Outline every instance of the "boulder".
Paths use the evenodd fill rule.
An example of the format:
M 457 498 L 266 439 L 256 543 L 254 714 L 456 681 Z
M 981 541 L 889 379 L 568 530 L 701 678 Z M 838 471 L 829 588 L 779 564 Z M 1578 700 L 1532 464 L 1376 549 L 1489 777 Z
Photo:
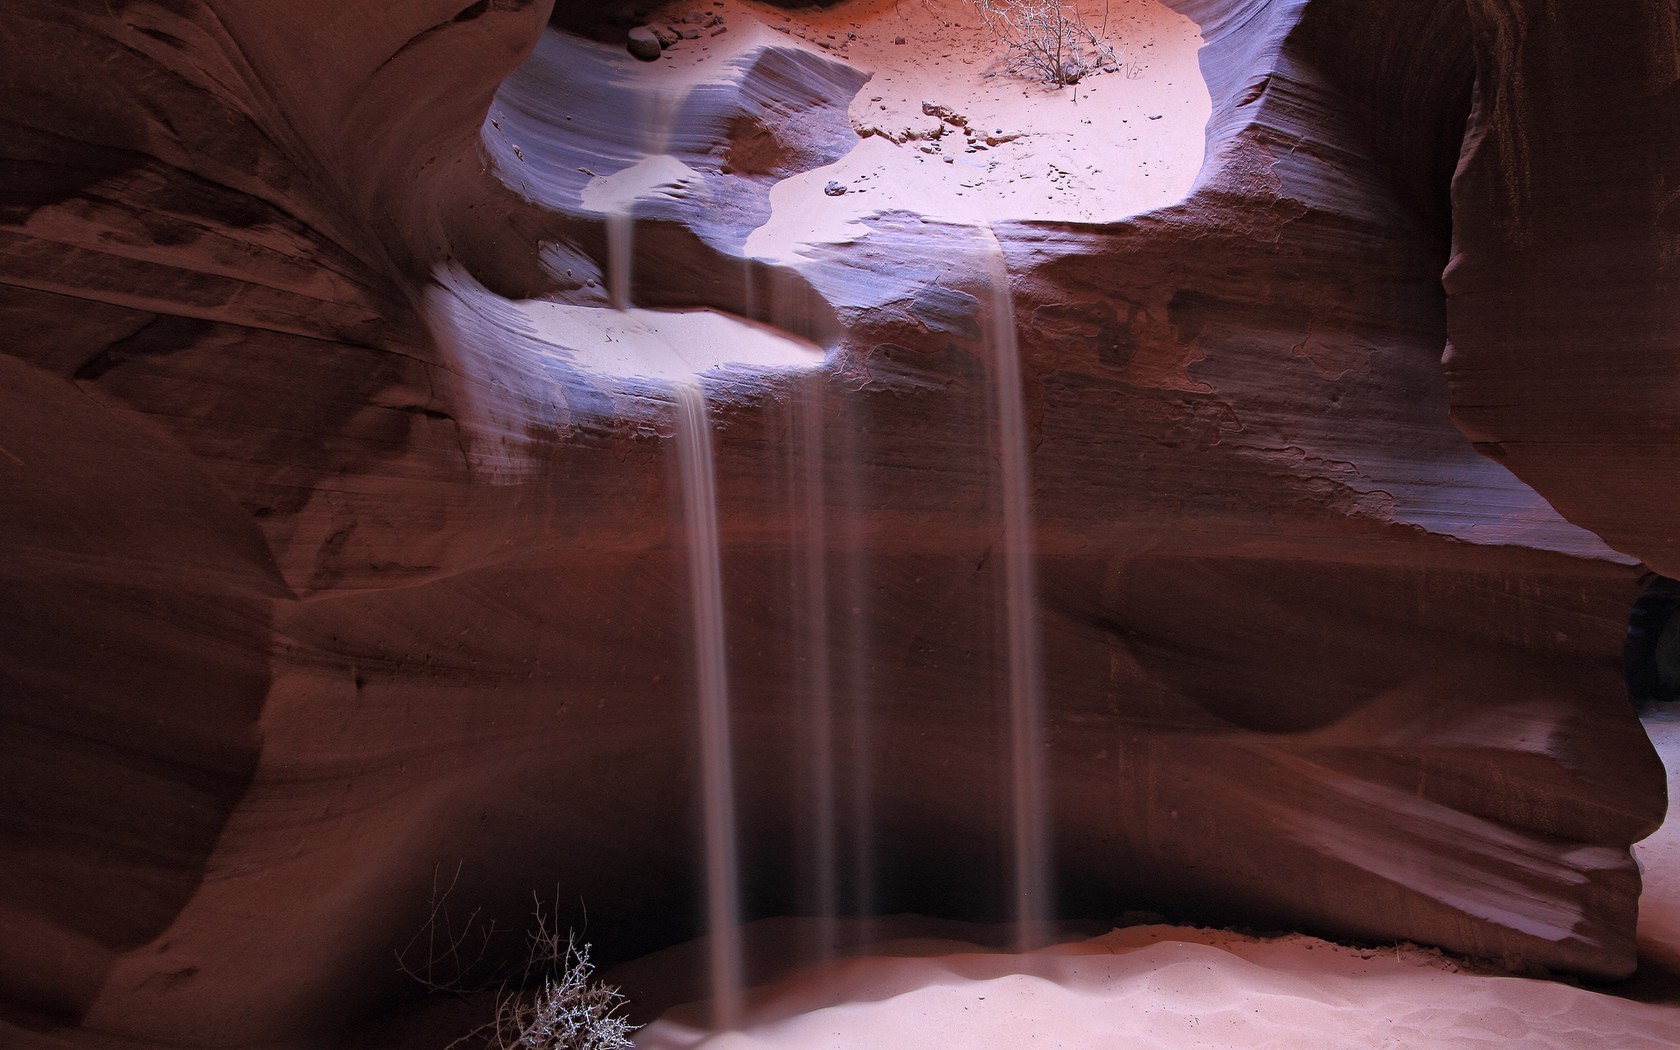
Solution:
M 635 26 L 628 31 L 626 45 L 628 52 L 636 58 L 645 61 L 655 61 L 660 57 L 666 44 L 662 41 L 656 29 L 648 26 Z

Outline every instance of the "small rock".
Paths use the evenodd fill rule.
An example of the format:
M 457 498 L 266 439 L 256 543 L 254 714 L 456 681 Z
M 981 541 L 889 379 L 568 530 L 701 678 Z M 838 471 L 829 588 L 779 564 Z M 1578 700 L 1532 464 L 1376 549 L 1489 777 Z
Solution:
M 663 48 L 668 48 L 676 44 L 682 38 L 678 30 L 669 25 L 662 25 L 650 26 Z
M 660 39 L 652 28 L 642 25 L 631 28 L 627 35 L 627 49 L 632 56 L 643 61 L 653 61 L 659 58 L 663 49 Z
M 924 100 L 921 105 L 922 112 L 926 115 L 935 116 L 945 123 L 955 127 L 965 128 L 968 124 L 968 118 L 944 105 Z
M 715 37 L 727 32 L 728 27 L 724 25 L 720 25 L 711 29 L 709 36 Z
M 902 36 L 897 36 L 894 40 L 894 44 L 901 46 L 906 43 L 906 38 Z
M 700 33 L 698 29 L 684 27 L 677 29 L 678 35 L 685 40 L 695 40 L 699 39 Z
M 843 184 L 837 181 L 829 181 L 824 188 L 824 194 L 831 196 L 839 196 L 847 193 L 847 187 Z

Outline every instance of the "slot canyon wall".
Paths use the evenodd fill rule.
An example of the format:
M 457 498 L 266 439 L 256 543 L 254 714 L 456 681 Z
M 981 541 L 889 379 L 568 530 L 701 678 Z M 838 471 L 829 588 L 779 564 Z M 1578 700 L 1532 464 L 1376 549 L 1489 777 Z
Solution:
M 1121 221 L 963 223 L 896 208 L 868 216 L 859 235 L 774 261 L 747 251 L 786 182 L 836 161 L 861 142 L 846 113 L 866 76 L 791 37 L 747 50 L 729 78 L 684 95 L 668 148 L 685 173 L 636 211 L 636 306 L 710 309 L 827 357 L 710 372 L 748 915 L 809 911 L 812 736 L 833 738 L 849 907 L 1004 920 L 1009 868 L 1000 472 L 992 376 L 1003 326 L 1018 329 L 1032 476 L 1058 914 L 1105 919 L 1131 908 L 1379 941 L 1411 939 L 1513 966 L 1613 979 L 1632 972 L 1639 877 L 1627 848 L 1662 821 L 1665 782 L 1619 680 L 1622 633 L 1643 572 L 1680 576 L 1676 428 L 1680 28 L 1671 5 L 1520 0 L 1172 0 L 1201 30 L 1210 113 L 1205 161 L 1187 198 Z M 587 186 L 641 160 L 622 46 L 595 43 L 589 7 L 518 1 L 14 0 L 0 19 L 0 1032 L 17 1045 L 245 1045 L 325 1039 L 409 990 L 392 959 L 423 921 L 440 871 L 460 903 L 511 924 L 548 886 L 610 962 L 697 934 L 699 815 L 686 573 L 668 385 L 605 361 L 609 232 Z M 813 727 L 799 696 L 830 690 L 833 725 Z

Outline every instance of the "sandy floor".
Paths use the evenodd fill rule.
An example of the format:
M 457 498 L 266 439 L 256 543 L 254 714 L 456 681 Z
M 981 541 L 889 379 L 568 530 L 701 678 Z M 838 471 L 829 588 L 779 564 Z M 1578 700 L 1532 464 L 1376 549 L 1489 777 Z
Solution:
M 1196 61 L 1201 41 L 1196 25 L 1153 0 L 1083 0 L 1079 10 L 1105 46 L 1100 69 L 1067 86 L 1010 74 L 1005 68 L 1008 51 L 972 5 L 959 0 L 860 0 L 790 13 L 737 0 L 671 4 L 665 16 L 678 22 L 695 10 L 716 11 L 728 32 L 678 43 L 647 71 L 650 79 L 665 79 L 676 93 L 744 50 L 770 40 L 813 49 L 872 73 L 848 111 L 860 143 L 840 162 L 784 180 L 772 194 L 775 215 L 749 245 L 749 254 L 774 258 L 797 244 L 848 239 L 859 217 L 901 207 L 935 218 L 964 222 L 1034 219 L 1110 221 L 1176 202 L 1188 192 L 1204 158 L 1203 131 L 1212 105 Z M 824 195 L 831 183 L 844 188 L 844 194 Z
M 639 1050 L 775 1048 L 779 1050 L 957 1047 L 973 1050 L 1226 1047 L 1324 1048 L 1379 1047 L 1671 1048 L 1680 1045 L 1680 829 L 1672 822 L 1637 848 L 1647 874 L 1641 921 L 1642 974 L 1628 985 L 1608 990 L 1468 971 L 1441 953 L 1415 947 L 1354 948 L 1300 935 L 1263 939 L 1224 932 L 1148 924 L 1072 941 L 1027 956 L 1003 954 L 952 940 L 903 939 L 851 960 L 812 967 L 756 990 L 740 1030 L 719 1035 L 704 1031 L 704 1006 L 680 1006 L 638 1034 Z M 1680 704 L 1644 720 L 1670 772 L 1670 798 L 1680 797 Z M 657 982 L 661 973 L 691 965 L 692 955 L 681 949 L 625 968 L 622 979 Z M 797 944 L 799 931 L 784 921 L 762 924 L 757 939 L 767 948 Z
M 847 185 L 846 201 L 859 213 L 902 207 L 958 221 L 1026 219 L 1109 221 L 1173 203 L 1186 195 L 1203 160 L 1203 130 L 1212 105 L 1196 61 L 1201 42 L 1196 25 L 1151 0 L 1119 0 L 1106 6 L 1107 39 L 1116 47 L 1117 64 L 1074 85 L 1059 86 L 1005 74 L 997 40 L 967 4 L 925 0 L 863 0 L 833 9 L 810 33 L 856 33 L 844 55 L 875 74 L 849 110 L 854 129 L 869 133 L 842 161 L 780 185 L 772 203 L 803 197 L 801 181 Z M 777 208 L 766 238 L 793 236 L 786 217 L 792 209 Z M 1084 4 L 1089 25 L 1105 25 L 1104 4 Z

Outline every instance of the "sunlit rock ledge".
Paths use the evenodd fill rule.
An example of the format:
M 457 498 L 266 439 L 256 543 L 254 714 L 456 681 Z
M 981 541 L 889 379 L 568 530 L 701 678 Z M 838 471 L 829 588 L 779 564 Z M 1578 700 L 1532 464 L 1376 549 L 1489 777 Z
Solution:
M 673 384 L 697 383 L 710 396 L 745 918 L 842 909 L 994 921 L 1012 917 L 1006 493 L 1030 495 L 1053 916 L 1106 920 L 1134 908 L 1371 941 L 1415 940 L 1518 969 L 1618 978 L 1633 970 L 1639 875 L 1627 849 L 1662 820 L 1663 775 L 1620 682 L 1621 642 L 1642 571 L 1680 574 L 1671 546 L 1667 220 L 1673 27 L 1658 16 L 1569 27 L 1445 0 L 1382 13 L 1334 0 L 1193 0 L 1125 5 L 1126 64 L 1061 90 L 985 75 L 996 50 L 963 6 L 932 2 L 914 19 L 882 0 L 795 11 L 725 0 L 726 33 L 686 40 L 644 65 L 589 5 L 178 2 L 23 4 L 3 15 L 0 423 L 0 721 L 0 1025 L 21 1046 L 314 1044 L 419 992 L 392 960 L 425 919 L 438 871 L 457 871 L 453 900 L 509 927 L 547 887 L 609 963 L 693 937 L 704 916 L 689 558 L 674 444 Z M 997 379 L 1017 342 L 1027 470 L 1010 468 Z M 828 905 L 817 897 L 820 824 L 847 862 Z

